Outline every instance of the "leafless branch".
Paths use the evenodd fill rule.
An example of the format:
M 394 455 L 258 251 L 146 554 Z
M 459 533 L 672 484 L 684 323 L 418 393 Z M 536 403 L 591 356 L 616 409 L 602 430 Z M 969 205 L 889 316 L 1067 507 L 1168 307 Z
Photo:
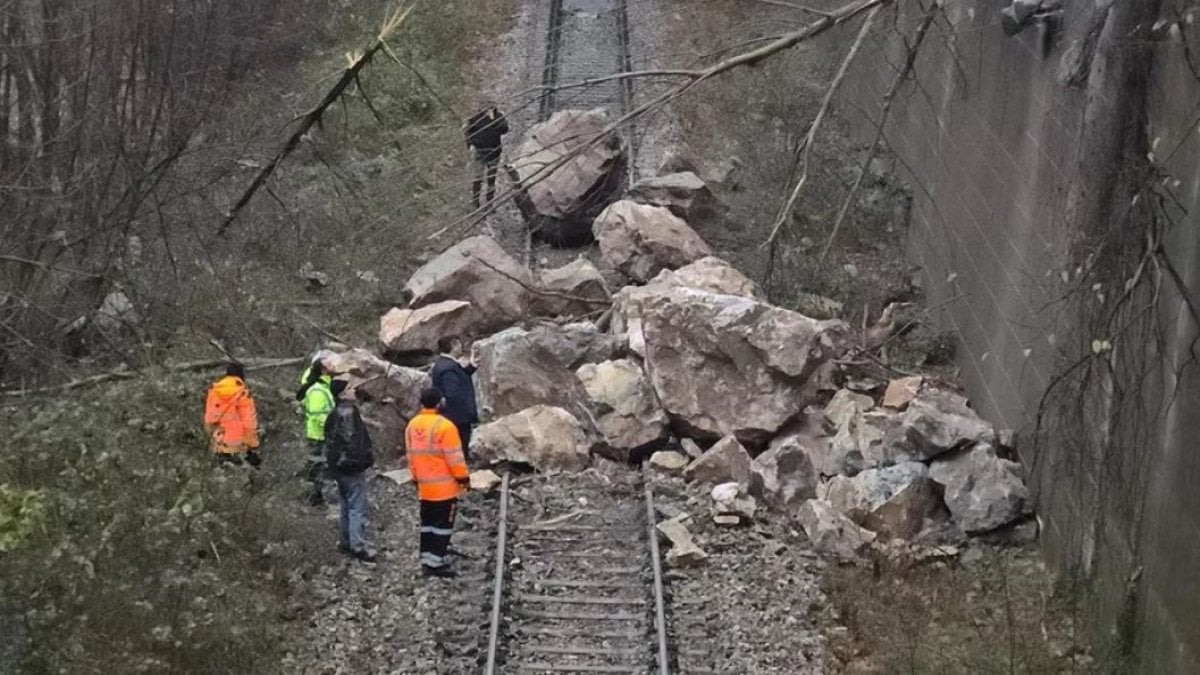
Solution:
M 49 387 L 26 389 L 7 390 L 0 392 L 0 396 L 11 398 L 20 398 L 59 393 L 108 382 L 133 379 L 146 371 L 124 369 L 100 374 Z M 241 362 L 248 371 L 293 366 L 306 362 L 306 357 L 298 358 L 266 358 L 246 359 Z M 165 371 L 174 373 L 196 371 L 219 367 L 229 361 L 223 358 L 188 362 L 165 366 Z
M 925 37 L 939 10 L 939 6 L 936 2 L 931 4 L 923 20 L 916 29 L 912 43 L 908 48 L 904 66 L 898 71 L 882 101 L 879 119 L 877 120 L 875 136 L 853 184 L 842 205 L 828 239 L 819 257 L 819 262 L 823 263 L 831 250 L 837 236 L 870 168 L 870 164 L 877 155 L 884 136 L 887 121 L 890 115 L 892 104 L 900 88 L 912 71 L 920 49 Z
M 855 59 L 872 27 L 879 7 L 873 7 L 864 21 L 854 42 L 847 53 L 835 77 L 826 91 L 825 95 L 799 151 L 802 153 L 800 177 L 787 200 L 780 210 L 769 236 L 762 246 L 766 247 L 773 246 L 783 227 L 793 210 L 808 180 L 812 148 L 821 125 L 828 113 L 832 100 L 839 89 L 851 64 Z

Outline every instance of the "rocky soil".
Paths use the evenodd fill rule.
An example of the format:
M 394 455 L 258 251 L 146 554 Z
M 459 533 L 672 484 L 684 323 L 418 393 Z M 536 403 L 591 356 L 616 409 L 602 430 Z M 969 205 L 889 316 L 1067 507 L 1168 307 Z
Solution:
M 304 647 L 285 661 L 283 671 L 329 675 L 359 673 L 438 673 L 446 675 L 477 672 L 481 647 L 486 645 L 485 619 L 490 608 L 491 552 L 494 542 L 494 500 L 485 493 L 469 493 L 462 502 L 453 547 L 463 554 L 457 561 L 461 576 L 455 580 L 426 579 L 420 572 L 417 558 L 418 514 L 415 492 L 411 484 L 401 486 L 381 476 L 371 482 L 368 536 L 382 553 L 379 561 L 370 565 L 343 558 L 317 567 L 308 579 L 298 579 L 294 587 L 306 589 L 303 595 L 291 599 L 290 618 L 305 629 Z M 328 514 L 331 548 L 336 537 L 336 507 L 330 507 Z
M 712 668 L 715 672 L 800 674 L 824 672 L 824 642 L 819 625 L 824 616 L 825 601 L 819 581 L 825 564 L 812 549 L 800 528 L 785 519 L 765 517 L 735 528 L 718 525 L 709 517 L 709 492 L 689 485 L 683 479 L 658 475 L 654 479 L 656 502 L 664 519 L 686 514 L 685 522 L 696 544 L 708 555 L 703 564 L 671 569 L 666 578 L 671 599 L 669 619 L 681 673 L 694 666 Z

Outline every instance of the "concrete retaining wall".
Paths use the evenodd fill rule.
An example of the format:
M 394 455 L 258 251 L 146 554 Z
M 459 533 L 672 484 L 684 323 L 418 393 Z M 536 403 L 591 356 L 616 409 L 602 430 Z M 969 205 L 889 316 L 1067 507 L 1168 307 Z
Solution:
M 1188 0 L 1115 0 L 1107 11 L 1092 0 L 1064 1 L 1060 27 L 1036 22 L 1014 37 L 1001 30 L 1002 0 L 946 1 L 919 55 L 914 79 L 902 86 L 885 131 L 902 180 L 909 182 L 914 200 L 908 254 L 921 267 L 929 305 L 946 304 L 938 319 L 960 336 L 958 361 L 975 406 L 996 425 L 1020 431 L 1022 458 L 1038 491 L 1046 554 L 1061 571 L 1078 573 L 1094 591 L 1103 624 L 1130 626 L 1140 672 L 1200 672 L 1200 427 L 1200 374 L 1191 359 L 1198 330 L 1174 276 L 1160 264 L 1170 260 L 1194 304 L 1200 308 L 1200 117 L 1200 64 L 1188 64 L 1183 45 L 1200 55 L 1200 29 L 1184 19 L 1175 29 L 1154 21 L 1200 11 Z M 903 2 L 885 18 L 876 48 L 866 50 L 847 83 L 849 102 L 841 111 L 864 141 L 873 135 L 881 104 L 923 12 L 917 2 Z M 1148 262 L 1137 289 L 1127 296 L 1123 286 L 1140 259 Z M 1143 258 L 1148 233 L 1163 241 L 1163 258 Z M 1150 146 L 1160 174 L 1149 182 L 1142 159 Z M 1148 205 L 1165 204 L 1156 222 Z M 1097 339 L 1100 355 L 1089 352 Z

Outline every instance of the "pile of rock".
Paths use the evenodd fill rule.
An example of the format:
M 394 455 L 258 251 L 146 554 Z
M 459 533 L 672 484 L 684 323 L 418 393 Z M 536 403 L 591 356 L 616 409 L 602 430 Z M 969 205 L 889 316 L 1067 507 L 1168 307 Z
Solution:
M 650 180 L 599 210 L 581 195 L 526 186 L 527 207 L 565 224 L 593 214 L 589 231 L 598 243 L 600 267 L 584 258 L 535 277 L 485 235 L 465 240 L 418 269 L 405 287 L 406 304 L 381 318 L 380 339 L 385 354 L 403 356 L 431 353 L 439 336 L 458 335 L 472 340 L 482 424 L 475 435 L 474 456 L 484 464 L 516 463 L 542 470 L 579 471 L 596 455 L 627 462 L 649 457 L 653 468 L 711 486 L 711 515 L 720 525 L 746 524 L 769 508 L 794 518 L 819 548 L 840 557 L 854 556 L 874 541 L 917 539 L 948 527 L 972 535 L 1001 527 L 1028 513 L 1029 498 L 1016 464 L 1005 459 L 995 429 L 976 415 L 962 396 L 917 377 L 896 380 L 873 391 L 839 371 L 836 361 L 849 346 L 850 327 L 841 320 L 814 318 L 767 303 L 756 284 L 713 253 L 687 220 L 713 211 L 711 191 L 693 173 Z M 614 168 L 610 145 L 576 146 L 542 130 L 530 135 L 541 149 L 596 175 L 571 189 L 585 191 L 608 184 L 599 174 Z M 389 385 L 363 389 L 384 405 L 391 401 L 397 421 L 411 414 L 420 374 L 361 357 Z M 604 127 L 596 116 L 559 115 L 549 121 L 561 129 L 576 124 Z M 612 294 L 605 279 L 622 279 L 626 285 Z M 521 176 L 534 170 L 522 164 L 512 169 Z M 574 320 L 602 313 L 604 321 Z

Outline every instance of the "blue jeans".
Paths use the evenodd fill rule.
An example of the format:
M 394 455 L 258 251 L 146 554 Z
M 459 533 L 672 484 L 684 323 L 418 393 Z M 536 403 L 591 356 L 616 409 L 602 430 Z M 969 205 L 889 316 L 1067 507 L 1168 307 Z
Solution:
M 367 548 L 364 531 L 364 523 L 367 507 L 367 479 L 365 473 L 339 474 L 336 479 L 341 506 L 340 519 L 340 531 L 341 543 L 353 552 L 360 552 Z

